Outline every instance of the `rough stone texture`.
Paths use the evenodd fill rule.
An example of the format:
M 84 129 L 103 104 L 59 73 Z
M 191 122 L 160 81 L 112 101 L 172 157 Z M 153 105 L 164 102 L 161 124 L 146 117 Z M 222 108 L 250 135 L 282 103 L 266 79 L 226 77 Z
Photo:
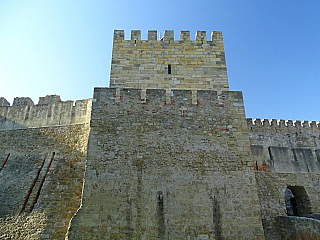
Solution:
M 207 41 L 206 31 L 197 31 L 195 41 L 190 41 L 190 31 L 180 31 L 180 41 L 174 41 L 174 32 L 166 30 L 161 40 L 157 41 L 157 31 L 148 31 L 148 40 L 142 41 L 140 30 L 131 31 L 131 40 L 124 40 L 124 31 L 116 30 L 114 34 L 113 54 L 110 85 L 115 88 L 95 88 L 93 99 L 84 100 L 63 102 L 58 95 L 41 96 L 36 106 L 30 98 L 15 98 L 12 108 L 6 99 L 0 98 L 0 167 L 0 239 L 7 239 L 106 239 L 291 239 L 320 239 L 320 127 L 316 122 L 275 120 L 245 119 L 242 93 L 229 91 L 221 32 L 212 32 L 211 41 Z
M 26 105 L 34 105 L 34 104 L 31 98 L 27 97 L 15 97 L 13 102 L 13 106 Z
M 278 228 L 282 239 L 297 240 L 301 239 L 312 240 L 320 240 L 320 222 L 319 220 L 302 217 L 283 216 L 279 216 L 278 219 Z
M 115 30 L 113 45 L 111 70 L 110 81 L 110 87 L 146 89 L 191 89 L 195 90 L 200 89 L 212 89 L 220 91 L 227 91 L 229 90 L 223 41 L 221 32 L 216 31 L 211 33 L 211 41 L 207 41 L 206 31 L 197 31 L 196 37 L 196 41 L 190 41 L 190 31 L 182 31 L 180 35 L 180 41 L 174 40 L 173 31 L 166 31 L 162 39 L 157 41 L 157 31 L 148 31 L 148 40 L 141 40 L 141 35 L 140 30 L 135 30 L 131 32 L 131 40 L 124 40 L 124 30 Z M 172 72 L 168 74 L 169 64 Z
M 0 106 L 10 106 L 10 104 L 4 97 L 0 97 Z
M 55 95 L 50 95 L 52 96 L 40 97 L 38 105 L 34 105 L 30 98 L 15 98 L 13 106 L 0 106 L 0 130 L 23 129 L 50 126 L 56 126 L 76 124 L 82 123 L 90 121 L 92 99 L 78 100 L 75 102 L 75 106 L 73 106 L 73 101 L 61 101 L 59 96 Z M 33 104 L 24 104 L 27 100 Z M 19 99 L 18 103 L 16 99 Z
M 0 218 L 0 239 L 5 240 L 19 239 L 28 240 L 35 239 L 39 239 L 43 236 L 42 231 L 45 226 L 47 216 L 39 211 L 33 211 L 30 215 L 26 216 L 12 217 L 6 217 Z
M 60 102 L 61 100 L 60 96 L 58 95 L 48 95 L 45 97 L 39 97 L 39 101 L 38 104 L 49 104 L 57 102 Z
M 318 149 L 320 148 L 320 131 L 315 122 L 305 122 L 296 121 L 294 125 L 290 119 L 285 124 L 284 120 L 271 120 L 270 122 L 266 119 L 262 121 L 258 118 L 252 124 L 252 119 L 248 119 L 248 126 L 252 152 L 253 164 L 256 170 L 256 179 L 258 186 L 258 191 L 265 234 L 267 239 L 284 239 L 284 233 L 287 237 L 294 232 L 294 226 L 298 226 L 298 224 L 282 229 L 277 228 L 279 215 L 286 216 L 287 214 L 285 199 L 285 192 L 287 188 L 295 189 L 296 187 L 304 188 L 309 199 L 303 203 L 306 204 L 310 201 L 311 212 L 320 212 L 320 194 L 319 181 L 320 177 L 319 164 L 319 158 L 317 158 Z M 302 226 L 295 230 L 303 230 Z M 316 232 L 320 234 L 318 226 Z M 303 228 L 306 230 L 311 231 L 309 228 Z M 312 224 L 319 224 L 317 221 Z M 299 214 L 302 216 L 309 214 Z M 296 221 L 300 222 L 299 217 Z
M 0 233 L 1 239 L 45 239 L 64 239 L 71 218 L 80 206 L 86 157 L 87 141 L 89 133 L 89 123 L 66 126 L 0 131 L 0 140 L 1 144 L 0 153 L 0 158 L 3 159 L 0 168 L 0 209 L 1 225 Z M 14 219 L 20 214 L 18 223 Z M 36 218 L 38 222 L 34 222 Z
M 264 239 L 260 216 L 260 211 L 255 180 L 251 160 L 248 134 L 241 92 L 223 92 L 220 101 L 215 91 L 197 91 L 197 105 L 192 105 L 192 92 L 188 90 L 174 90 L 170 105 L 166 104 L 166 90 L 146 90 L 147 100 L 141 102 L 141 90 L 125 89 L 120 92 L 121 102 L 116 102 L 116 89 L 95 88 L 90 137 L 82 207 L 72 221 L 68 239 L 221 239 Z

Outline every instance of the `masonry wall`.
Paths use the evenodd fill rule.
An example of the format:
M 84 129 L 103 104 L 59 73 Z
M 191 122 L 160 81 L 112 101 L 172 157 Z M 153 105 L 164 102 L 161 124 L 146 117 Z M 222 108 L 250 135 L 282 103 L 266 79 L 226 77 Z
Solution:
M 211 41 L 207 41 L 206 31 L 197 31 L 195 41 L 190 41 L 190 31 L 181 31 L 179 40 L 175 40 L 173 31 L 165 31 L 163 38 L 158 39 L 156 31 L 148 31 L 148 40 L 141 40 L 140 30 L 131 31 L 131 40 L 125 40 L 124 31 L 115 29 L 114 35 L 110 83 L 111 88 L 95 88 L 93 99 L 74 101 L 61 101 L 60 96 L 54 95 L 39 98 L 37 105 L 28 97 L 15 98 L 12 107 L 6 99 L 0 97 L 0 202 L 0 239 L 9 239 L 72 239 L 274 239 L 294 239 L 299 236 L 319 238 L 320 200 L 320 127 L 315 122 L 274 120 L 245 119 L 242 93 L 229 91 L 223 42 L 221 32 L 211 32 Z M 298 213 L 299 217 L 287 216 L 294 208 L 288 209 L 286 190 L 299 191 L 304 201 L 299 203 L 303 210 Z
M 190 31 L 181 31 L 180 36 L 180 40 L 174 40 L 174 31 L 165 31 L 163 38 L 157 41 L 157 31 L 148 31 L 148 40 L 141 40 L 141 34 L 140 30 L 131 31 L 131 40 L 125 40 L 123 30 L 115 30 L 114 34 L 110 80 L 110 87 L 145 89 L 191 89 L 195 90 L 203 89 L 205 90 L 212 89 L 220 91 L 225 91 L 229 90 L 223 41 L 221 32 L 215 31 L 211 33 L 211 41 L 207 41 L 206 31 L 197 31 L 195 41 L 190 41 Z
M 280 216 L 279 218 L 278 216 L 278 225 L 279 231 L 281 234 L 282 239 L 294 240 L 295 239 L 306 239 L 319 240 L 320 238 L 320 221 L 316 219 L 301 217 L 284 216 Z
M 80 206 L 82 191 L 89 131 L 90 130 L 88 112 L 90 118 L 91 106 L 91 99 L 76 102 L 76 106 L 72 106 L 72 102 L 62 102 L 57 98 L 50 97 L 50 101 L 46 98 L 41 98 L 38 105 L 33 105 L 33 101 L 29 98 L 16 98 L 12 107 L 7 101 L 1 101 L 5 103 L 0 107 L 2 120 L 0 126 L 0 239 L 64 239 L 68 229 L 70 220 Z
M 95 88 L 88 150 L 88 155 L 82 206 L 73 219 L 69 231 L 69 239 L 226 239 L 264 239 L 255 179 L 251 159 L 249 141 L 241 92 L 224 92 L 219 97 L 215 91 L 197 91 L 197 101 L 192 101 L 191 90 L 174 90 L 171 99 L 171 104 L 166 103 L 166 90 L 146 90 L 146 101 L 141 101 L 141 90 L 125 89 L 120 92 L 120 98 L 116 98 L 116 89 L 102 88 Z
M 76 124 L 82 123 L 90 121 L 92 99 L 79 100 L 75 102 L 75 107 L 73 101 L 61 101 L 59 96 L 53 95 L 40 98 L 38 105 L 34 105 L 32 100 L 29 98 L 15 98 L 14 101 L 13 106 L 9 106 L 7 101 L 4 99 L 2 104 L 0 104 L 0 130 L 23 129 L 50 126 L 58 126 Z
M 42 239 L 64 239 L 71 218 L 79 207 L 81 198 L 85 166 L 87 142 L 89 131 L 89 123 L 70 126 L 54 127 L 0 131 L 0 157 L 4 160 L 0 169 L 0 209 L 1 223 L 6 224 L 6 228 L 2 225 L 2 239 L 18 239 L 18 236 L 25 236 L 29 237 L 33 234 Z M 37 229 L 13 229 L 14 222 L 7 220 L 21 215 L 22 223 L 29 213 L 36 216 L 41 215 L 43 219 L 36 218 L 34 221 L 39 222 L 44 221 L 37 231 Z
M 298 187 L 304 188 L 310 201 L 311 207 L 310 213 L 320 213 L 320 192 L 319 188 L 320 170 L 319 154 L 320 144 L 320 132 L 319 128 L 315 122 L 301 121 L 287 121 L 281 120 L 277 122 L 274 118 L 272 121 L 256 119 L 252 124 L 252 119 L 248 119 L 248 126 L 252 152 L 253 165 L 256 170 L 256 178 L 265 233 L 267 239 L 282 239 L 283 235 L 289 236 L 294 230 L 287 227 L 288 235 L 284 234 L 284 230 L 278 228 L 279 222 L 278 215 L 287 216 L 288 213 L 286 209 L 285 194 L 287 187 L 294 189 Z M 315 231 L 316 228 L 304 228 L 308 231 Z

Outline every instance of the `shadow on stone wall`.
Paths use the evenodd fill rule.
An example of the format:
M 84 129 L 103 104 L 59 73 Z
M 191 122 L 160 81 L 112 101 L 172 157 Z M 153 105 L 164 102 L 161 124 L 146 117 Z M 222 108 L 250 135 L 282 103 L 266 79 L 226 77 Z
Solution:
M 31 238 L 52 239 L 64 239 L 68 229 L 70 220 L 80 206 L 82 193 L 86 156 L 87 143 L 89 132 L 89 123 L 66 126 L 20 129 L 5 131 L 0 131 L 0 158 L 5 159 L 0 166 L 2 170 L 0 172 L 0 239 L 27 239 Z M 15 236 L 24 236 L 19 238 Z
M 302 217 L 290 216 L 278 216 L 277 220 L 278 224 L 278 229 L 281 236 L 281 239 L 296 240 L 300 239 L 303 240 L 320 240 L 320 220 L 315 219 L 311 218 Z

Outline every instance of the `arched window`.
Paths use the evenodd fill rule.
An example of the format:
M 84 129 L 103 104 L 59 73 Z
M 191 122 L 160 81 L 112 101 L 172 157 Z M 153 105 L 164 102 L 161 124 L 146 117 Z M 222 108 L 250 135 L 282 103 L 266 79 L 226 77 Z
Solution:
M 287 215 L 292 216 L 305 216 L 313 212 L 312 211 L 312 210 L 310 201 L 306 191 L 303 186 L 288 186 L 285 192 L 285 199 Z

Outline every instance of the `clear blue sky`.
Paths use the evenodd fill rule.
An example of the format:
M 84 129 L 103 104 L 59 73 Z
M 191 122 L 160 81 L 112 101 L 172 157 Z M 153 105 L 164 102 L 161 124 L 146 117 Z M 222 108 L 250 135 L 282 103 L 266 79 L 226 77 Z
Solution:
M 0 95 L 12 103 L 14 96 L 30 96 L 36 104 L 39 97 L 51 94 L 61 95 L 62 100 L 71 100 L 91 98 L 94 86 L 108 87 L 113 33 L 113 29 L 125 29 L 126 39 L 130 39 L 130 29 L 141 29 L 143 39 L 147 39 L 147 30 L 157 30 L 163 33 L 164 30 L 175 30 L 175 39 L 179 39 L 179 30 L 190 30 L 193 39 L 197 30 L 205 30 L 209 33 L 214 30 L 223 31 L 230 90 L 243 90 L 247 117 L 320 121 L 320 9 L 320 0 L 297 1 L 287 0 L 242 0 L 179 1 L 169 0 L 156 1 L 92 0 L 79 0 L 75 1 L 61 0 L 1 0 L 0 5 Z

